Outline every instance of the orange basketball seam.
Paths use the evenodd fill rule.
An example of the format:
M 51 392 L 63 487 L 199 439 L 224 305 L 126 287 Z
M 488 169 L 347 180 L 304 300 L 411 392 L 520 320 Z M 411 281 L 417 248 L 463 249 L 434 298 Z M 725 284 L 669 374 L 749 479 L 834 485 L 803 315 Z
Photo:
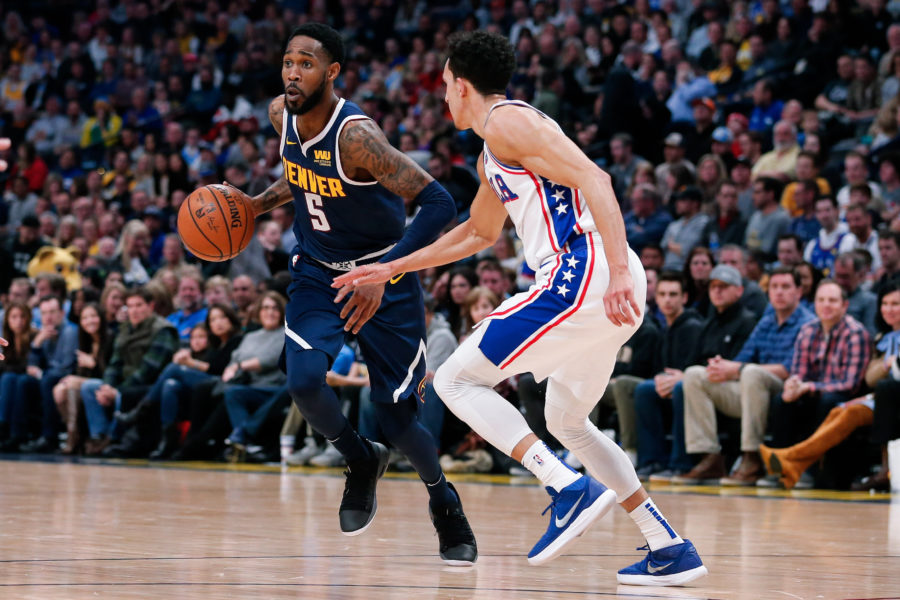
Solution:
M 194 216 L 189 197 L 187 201 L 188 206 L 187 207 L 188 211 L 197 231 L 210 243 L 212 247 L 219 251 L 220 256 L 218 258 L 223 260 L 224 255 L 218 245 L 203 232 L 195 216 Z M 201 192 L 198 196 L 202 198 L 202 188 L 197 192 Z M 193 247 L 190 251 L 194 252 Z
M 214 187 L 211 185 L 206 188 L 214 199 L 219 209 L 219 214 L 220 214 L 229 244 L 229 258 L 233 258 L 234 254 L 233 244 L 228 223 L 228 219 L 219 199 L 217 194 L 213 192 L 218 192 L 224 196 L 225 192 L 219 190 L 218 186 Z

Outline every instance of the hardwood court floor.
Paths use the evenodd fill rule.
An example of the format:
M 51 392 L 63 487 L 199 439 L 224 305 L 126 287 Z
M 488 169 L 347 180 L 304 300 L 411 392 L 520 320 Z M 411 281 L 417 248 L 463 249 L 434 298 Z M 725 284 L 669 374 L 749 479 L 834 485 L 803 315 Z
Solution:
M 677 529 L 695 542 L 711 574 L 689 588 L 645 588 L 616 585 L 615 571 L 641 557 L 634 549 L 643 543 L 634 525 L 620 509 L 607 516 L 572 546 L 568 554 L 541 568 L 530 567 L 524 557 L 545 528 L 546 494 L 536 485 L 457 484 L 479 543 L 480 557 L 474 569 L 445 568 L 437 556 L 437 539 L 426 514 L 426 494 L 419 481 L 388 477 L 379 484 L 379 513 L 368 531 L 354 539 L 339 534 L 336 512 L 343 485 L 339 470 L 279 474 L 196 469 L 0 461 L 0 599 L 117 598 L 185 598 L 419 599 L 694 598 L 698 599 L 871 598 L 900 597 L 900 503 L 836 501 L 654 492 L 655 499 Z

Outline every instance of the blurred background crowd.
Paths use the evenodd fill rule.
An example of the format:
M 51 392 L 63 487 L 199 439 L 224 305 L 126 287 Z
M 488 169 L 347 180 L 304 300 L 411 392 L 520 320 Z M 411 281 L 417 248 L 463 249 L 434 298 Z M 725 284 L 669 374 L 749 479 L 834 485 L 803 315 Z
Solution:
M 294 25 L 323 21 L 340 31 L 348 54 L 335 88 L 378 122 L 390 141 L 448 189 L 463 221 L 479 183 L 475 169 L 482 141 L 470 131 L 455 131 L 443 100 L 442 71 L 450 33 L 484 28 L 509 36 L 518 57 L 508 96 L 528 102 L 556 120 L 585 153 L 611 175 L 630 243 L 647 269 L 649 289 L 645 325 L 625 347 L 594 419 L 629 452 L 643 478 L 659 482 L 786 486 L 884 487 L 887 480 L 886 442 L 898 436 L 900 315 L 900 2 L 880 0 L 622 0 L 33 0 L 0 4 L 0 134 L 13 140 L 0 181 L 0 298 L 3 334 L 11 343 L 0 367 L 0 450 L 185 459 L 278 460 L 280 451 L 290 464 L 339 465 L 340 455 L 311 432 L 291 404 L 279 363 L 294 208 L 288 204 L 261 218 L 249 249 L 231 261 L 207 264 L 186 253 L 173 227 L 181 201 L 198 186 L 226 180 L 253 196 L 282 176 L 278 134 L 268 124 L 267 103 L 281 92 L 281 45 Z M 509 227 L 490 251 L 454 266 L 420 273 L 427 297 L 429 378 L 476 322 L 534 278 Z M 436 436 L 448 471 L 519 471 L 445 410 L 428 383 L 420 416 Z M 367 373 L 350 339 L 328 375 L 363 436 L 380 437 L 369 406 Z M 500 385 L 539 435 L 543 435 L 543 384 L 526 375 Z

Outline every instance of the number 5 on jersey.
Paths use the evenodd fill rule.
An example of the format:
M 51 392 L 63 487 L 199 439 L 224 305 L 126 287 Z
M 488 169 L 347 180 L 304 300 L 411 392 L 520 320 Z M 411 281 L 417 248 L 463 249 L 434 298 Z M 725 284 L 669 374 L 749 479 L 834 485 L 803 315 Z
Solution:
M 327 219 L 327 217 L 323 209 L 323 204 L 322 197 L 318 194 L 306 192 L 305 195 L 308 211 L 313 229 L 317 231 L 327 232 L 331 231 L 331 227 Z

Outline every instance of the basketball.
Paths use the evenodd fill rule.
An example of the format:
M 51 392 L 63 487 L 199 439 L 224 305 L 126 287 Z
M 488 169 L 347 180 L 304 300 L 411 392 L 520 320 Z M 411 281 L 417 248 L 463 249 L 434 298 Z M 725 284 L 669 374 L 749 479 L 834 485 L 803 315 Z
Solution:
M 252 238 L 255 224 L 252 209 L 231 187 L 218 184 L 212 184 L 197 189 L 188 196 L 180 207 L 177 222 L 177 230 L 185 247 L 197 257 L 207 261 L 220 262 L 233 258 L 246 248 Z

